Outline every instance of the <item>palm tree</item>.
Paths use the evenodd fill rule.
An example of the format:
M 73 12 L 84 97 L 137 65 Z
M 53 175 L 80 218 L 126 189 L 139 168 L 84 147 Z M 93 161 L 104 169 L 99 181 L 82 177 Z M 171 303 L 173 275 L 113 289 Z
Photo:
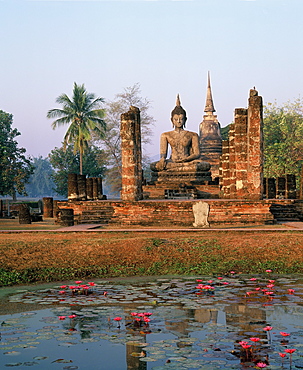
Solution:
M 84 85 L 78 85 L 74 82 L 73 95 L 72 100 L 65 94 L 61 94 L 56 100 L 57 103 L 62 104 L 62 109 L 55 108 L 48 111 L 47 116 L 49 118 L 53 118 L 60 117 L 52 123 L 52 128 L 54 129 L 63 125 L 70 124 L 64 137 L 64 148 L 67 144 L 74 143 L 74 153 L 79 152 L 80 156 L 80 174 L 82 174 L 83 160 L 84 151 L 87 147 L 93 133 L 103 138 L 106 125 L 105 121 L 103 120 L 104 114 L 104 109 L 100 109 L 100 104 L 105 100 L 102 98 L 96 98 L 95 94 L 86 92 Z

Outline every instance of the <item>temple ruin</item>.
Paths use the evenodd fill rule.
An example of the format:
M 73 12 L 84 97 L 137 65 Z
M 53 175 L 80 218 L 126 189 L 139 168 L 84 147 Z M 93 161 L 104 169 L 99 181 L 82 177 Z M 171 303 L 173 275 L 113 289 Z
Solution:
M 181 98 L 177 96 L 176 107 L 170 112 L 174 130 L 162 133 L 160 141 L 160 160 L 151 164 L 152 176 L 150 183 L 144 184 L 142 173 L 142 163 L 140 113 L 137 107 L 130 107 L 129 111 L 121 115 L 122 188 L 121 193 L 121 200 L 108 200 L 98 197 L 98 191 L 93 194 L 92 199 L 82 199 L 78 191 L 84 186 L 78 184 L 76 195 L 72 194 L 69 201 L 56 202 L 57 209 L 73 209 L 75 223 L 110 223 L 124 225 L 141 225 L 166 226 L 173 225 L 199 227 L 206 227 L 218 224 L 270 224 L 282 219 L 303 220 L 303 207 L 302 200 L 296 200 L 295 176 L 288 174 L 285 178 L 263 179 L 263 109 L 262 98 L 254 88 L 250 90 L 247 108 L 235 108 L 234 121 L 230 126 L 228 140 L 222 141 L 220 133 L 220 124 L 216 116 L 213 102 L 209 74 L 203 120 L 199 125 L 199 134 L 185 130 L 186 112 L 181 103 Z M 168 158 L 168 147 L 171 147 L 171 154 Z M 99 183 L 95 181 L 97 190 Z

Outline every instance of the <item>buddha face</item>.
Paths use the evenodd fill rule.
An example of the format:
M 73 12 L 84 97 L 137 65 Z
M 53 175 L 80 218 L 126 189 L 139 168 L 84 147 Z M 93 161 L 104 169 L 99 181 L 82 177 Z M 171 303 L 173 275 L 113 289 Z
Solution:
M 184 115 L 182 114 L 174 114 L 172 118 L 172 122 L 174 127 L 181 128 L 183 128 L 185 125 L 186 119 Z

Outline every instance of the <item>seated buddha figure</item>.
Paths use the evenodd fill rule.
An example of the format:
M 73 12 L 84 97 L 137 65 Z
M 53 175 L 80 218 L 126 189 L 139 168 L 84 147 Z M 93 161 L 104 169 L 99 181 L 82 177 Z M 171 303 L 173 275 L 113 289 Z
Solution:
M 155 172 L 188 172 L 192 173 L 209 171 L 211 165 L 207 162 L 204 162 L 199 159 L 200 158 L 199 139 L 198 134 L 184 129 L 187 118 L 186 116 L 186 112 L 182 107 L 180 103 L 180 99 L 178 94 L 177 99 L 176 106 L 171 113 L 171 119 L 174 129 L 170 131 L 162 133 L 160 141 L 160 160 L 151 164 L 151 170 Z M 167 156 L 169 145 L 171 149 L 171 156 L 167 160 Z

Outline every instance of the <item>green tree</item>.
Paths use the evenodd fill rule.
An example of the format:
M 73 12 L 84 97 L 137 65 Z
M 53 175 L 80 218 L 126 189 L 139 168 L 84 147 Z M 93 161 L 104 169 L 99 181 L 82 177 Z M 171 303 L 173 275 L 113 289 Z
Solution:
M 74 82 L 73 95 L 72 100 L 65 94 L 61 94 L 55 101 L 63 106 L 61 109 L 56 108 L 48 111 L 47 116 L 49 118 L 53 118 L 60 117 L 52 123 L 52 128 L 54 129 L 63 125 L 70 124 L 64 137 L 64 148 L 68 144 L 74 144 L 74 153 L 79 153 L 80 162 L 79 160 L 80 175 L 83 173 L 83 158 L 84 152 L 88 147 L 93 132 L 95 136 L 103 137 L 106 125 L 103 119 L 104 115 L 104 109 L 100 109 L 101 103 L 105 100 L 102 98 L 98 98 L 92 93 L 88 93 L 83 85 L 78 85 Z
M 264 170 L 264 175 L 267 177 L 278 177 L 287 174 L 295 174 L 299 177 L 303 159 L 303 100 L 299 98 L 292 102 L 288 102 L 279 107 L 276 103 L 268 103 L 264 110 L 264 155 L 265 159 Z
M 26 149 L 24 148 L 18 148 L 18 142 L 14 139 L 21 134 L 17 129 L 12 129 L 13 116 L 10 114 L 0 110 L 0 195 L 9 195 L 16 199 L 16 194 L 26 195 L 25 185 L 33 171 L 33 166 L 30 159 L 25 157 Z
M 79 168 L 80 156 L 78 152 L 75 156 L 74 154 L 72 145 L 67 145 L 69 146 L 53 149 L 49 155 L 49 160 L 54 170 L 52 176 L 51 176 L 55 184 L 55 192 L 67 198 L 68 193 L 67 182 L 69 173 L 79 173 Z M 83 174 L 89 177 L 104 177 L 105 169 L 105 155 L 103 150 L 93 145 L 91 145 L 87 148 L 85 157 L 83 159 Z
M 26 191 L 29 197 L 33 197 L 54 196 L 55 194 L 54 189 L 55 185 L 52 178 L 53 169 L 48 158 L 44 158 L 41 156 L 33 159 L 34 173 L 30 176 L 28 184 L 26 184 Z
M 104 148 L 107 159 L 107 165 L 108 169 L 106 175 L 106 181 L 113 192 L 118 192 L 121 188 L 121 153 L 120 130 L 120 120 L 121 114 L 127 112 L 132 105 L 140 109 L 141 121 L 141 130 L 142 144 L 149 143 L 152 133 L 151 127 L 154 123 L 153 117 L 149 115 L 149 110 L 151 106 L 151 102 L 146 98 L 140 96 L 141 92 L 139 83 L 137 83 L 132 86 L 124 88 L 123 92 L 116 95 L 114 100 L 106 102 L 106 130 L 104 136 L 100 142 L 100 145 Z

